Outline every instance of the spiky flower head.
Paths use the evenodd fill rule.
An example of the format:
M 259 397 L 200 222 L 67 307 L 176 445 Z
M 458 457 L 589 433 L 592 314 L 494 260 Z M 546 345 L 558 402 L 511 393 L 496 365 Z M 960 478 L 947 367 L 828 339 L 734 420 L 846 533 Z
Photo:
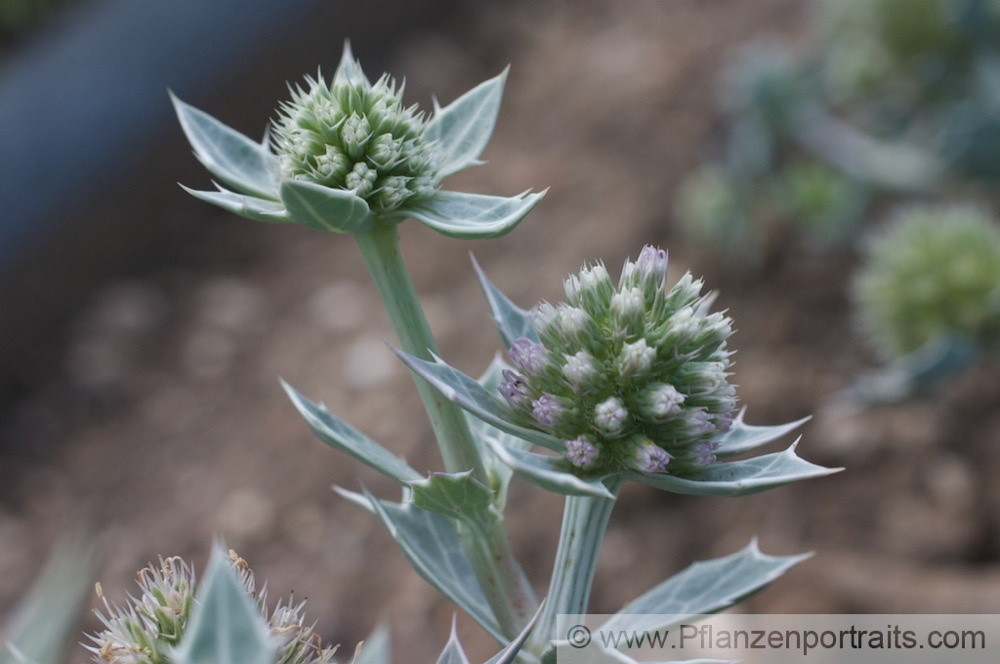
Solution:
M 368 82 L 349 52 L 330 84 L 319 75 L 305 78 L 305 87 L 299 86 L 292 91 L 292 99 L 281 106 L 279 118 L 274 122 L 274 143 L 280 178 L 299 179 L 335 189 L 350 191 L 367 202 L 375 213 L 393 211 L 405 202 L 412 203 L 435 194 L 439 186 L 438 161 L 435 142 L 425 139 L 425 119 L 415 106 L 403 105 L 403 90 L 386 74 L 373 84 Z
M 1000 229 L 988 213 L 973 207 L 925 207 L 907 208 L 898 213 L 885 230 L 873 238 L 867 248 L 867 259 L 854 284 L 854 298 L 860 324 L 878 351 L 888 360 L 914 351 L 941 334 L 956 334 L 967 337 L 985 347 L 996 347 L 1000 341 Z
M 138 573 L 139 596 L 131 596 L 123 607 L 109 603 L 98 584 L 96 588 L 104 609 L 95 611 L 104 628 L 96 634 L 88 635 L 94 644 L 86 646 L 98 664 L 172 664 L 171 652 L 180 642 L 194 605 L 198 601 L 194 569 L 180 557 L 170 557 L 148 566 Z M 304 603 L 280 602 L 269 616 L 266 604 L 266 589 L 257 590 L 253 572 L 242 558 L 230 551 L 230 562 L 240 578 L 247 593 L 255 600 L 270 630 L 271 636 L 280 644 L 275 656 L 275 664 L 328 664 L 333 661 L 337 647 L 324 647 L 311 626 L 305 624 L 303 615 Z
M 702 282 L 687 274 L 669 289 L 666 284 L 667 252 L 646 245 L 636 260 L 626 262 L 616 286 L 603 265 L 588 266 L 565 281 L 566 301 L 555 306 L 544 302 L 531 310 L 532 325 L 539 341 L 519 337 L 508 352 L 515 369 L 505 371 L 498 387 L 520 424 L 553 434 L 565 441 L 564 461 L 577 474 L 603 474 L 628 470 L 678 473 L 714 462 L 715 439 L 731 427 L 736 400 L 734 387 L 728 382 L 730 355 L 725 346 L 732 330 L 730 319 L 720 313 L 707 313 L 713 296 L 701 294 Z
M 361 235 L 412 218 L 445 235 L 464 238 L 491 238 L 509 233 L 543 197 L 544 192 L 507 197 L 441 190 L 440 180 L 478 163 L 496 123 L 507 71 L 481 83 L 443 108 L 436 103 L 428 119 L 414 107 L 402 104 L 403 90 L 387 75 L 370 84 L 347 43 L 333 79 L 329 82 L 319 75 L 292 89 L 292 98 L 279 109 L 270 140 L 258 142 L 172 96 L 180 123 L 197 157 L 217 179 L 217 191 L 186 190 L 199 199 L 249 219 L 269 223 L 294 223 L 315 231 Z

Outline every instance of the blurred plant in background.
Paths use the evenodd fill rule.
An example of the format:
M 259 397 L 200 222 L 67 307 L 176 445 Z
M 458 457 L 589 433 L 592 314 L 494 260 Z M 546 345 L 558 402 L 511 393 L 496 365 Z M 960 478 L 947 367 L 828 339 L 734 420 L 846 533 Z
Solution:
M 898 398 L 932 386 L 961 372 L 980 356 L 995 354 L 1000 346 L 1000 227 L 988 212 L 973 206 L 923 206 L 905 207 L 894 214 L 887 225 L 872 236 L 865 247 L 864 261 L 853 282 L 853 298 L 859 329 L 886 365 L 885 370 L 867 378 L 855 389 L 862 398 L 878 401 Z
M 818 4 L 814 16 L 818 45 L 801 53 L 777 43 L 757 43 L 739 51 L 721 77 L 721 98 L 726 130 L 716 163 L 699 171 L 680 190 L 675 214 L 684 229 L 741 257 L 737 264 L 752 267 L 767 250 L 789 245 L 824 250 L 851 244 L 872 203 L 912 193 L 944 195 L 957 184 L 975 182 L 991 186 L 1000 174 L 1000 101 L 1000 1 L 980 0 L 830 0 Z
M 58 543 L 50 555 L 41 573 L 0 630 L 0 664 L 63 664 L 79 619 L 79 612 L 91 582 L 94 567 L 93 555 L 89 546 L 80 539 L 67 538 Z
M 39 23 L 59 5 L 66 4 L 72 0 L 3 0 L 0 4 L 0 46 L 15 39 L 28 29 Z

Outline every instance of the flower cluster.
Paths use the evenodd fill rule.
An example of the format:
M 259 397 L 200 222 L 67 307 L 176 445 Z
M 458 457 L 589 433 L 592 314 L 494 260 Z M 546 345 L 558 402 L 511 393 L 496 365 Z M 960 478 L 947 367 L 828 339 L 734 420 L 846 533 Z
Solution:
M 532 309 L 531 320 L 538 339 L 518 338 L 508 352 L 515 369 L 505 370 L 499 389 L 521 424 L 548 432 L 565 441 L 564 457 L 569 466 L 583 475 L 628 471 L 679 473 L 714 462 L 717 437 L 730 429 L 735 405 L 735 388 L 728 381 L 729 356 L 725 342 L 732 332 L 730 319 L 719 313 L 708 314 L 713 296 L 701 294 L 702 282 L 686 274 L 671 289 L 666 287 L 667 253 L 646 245 L 635 262 L 626 261 L 617 288 L 602 264 L 587 267 L 565 280 L 566 302 L 555 306 L 545 302 Z
M 98 583 L 97 592 L 104 605 L 104 612 L 96 611 L 104 628 L 100 633 L 89 635 L 94 644 L 85 647 L 93 653 L 92 660 L 99 664 L 172 664 L 171 652 L 180 642 L 197 598 L 194 569 L 180 557 L 160 558 L 158 566 L 151 564 L 138 573 L 139 597 L 131 596 L 124 607 L 109 604 Z M 333 661 L 337 647 L 323 647 L 319 636 L 303 620 L 304 603 L 280 602 L 269 616 L 266 606 L 266 589 L 257 590 L 254 575 L 245 561 L 230 550 L 230 563 L 237 572 L 248 594 L 255 599 L 273 637 L 280 644 L 274 661 L 283 664 L 328 664 Z
M 902 210 L 887 228 L 869 244 L 866 261 L 854 284 L 854 296 L 861 324 L 873 344 L 887 360 L 913 352 L 941 334 L 959 334 L 983 346 L 995 346 L 1000 340 L 1000 229 L 988 214 L 976 207 L 915 207 Z
M 440 179 L 434 143 L 424 139 L 424 116 L 416 110 L 416 106 L 403 107 L 402 92 L 388 76 L 383 76 L 372 86 L 354 65 L 346 70 L 342 67 L 330 85 L 320 77 L 306 79 L 306 89 L 295 88 L 292 100 L 282 105 L 279 118 L 275 121 L 274 144 L 278 159 L 279 176 L 283 179 L 297 178 L 331 188 L 350 191 L 367 202 L 373 211 L 384 212 L 394 210 L 407 201 L 430 197 L 437 191 Z

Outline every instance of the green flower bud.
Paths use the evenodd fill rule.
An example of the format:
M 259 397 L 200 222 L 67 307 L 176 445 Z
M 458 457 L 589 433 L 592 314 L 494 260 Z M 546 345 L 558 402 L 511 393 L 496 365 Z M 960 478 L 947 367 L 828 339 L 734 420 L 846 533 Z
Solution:
M 940 334 L 957 334 L 968 338 L 987 348 L 996 348 L 1000 339 L 1000 232 L 995 221 L 984 211 L 969 207 L 915 207 L 900 211 L 886 229 L 870 241 L 865 262 L 854 283 L 854 299 L 860 324 L 877 350 L 888 360 L 913 352 Z
M 389 77 L 383 77 L 373 85 L 360 76 L 342 72 L 329 84 L 321 78 L 306 78 L 305 89 L 298 87 L 293 92 L 292 100 L 282 105 L 280 115 L 274 124 L 274 145 L 278 158 L 279 176 L 283 179 L 300 179 L 332 188 L 351 191 L 368 202 L 375 212 L 386 212 L 396 209 L 405 203 L 429 197 L 437 191 L 440 179 L 434 145 L 424 138 L 424 117 L 413 107 L 405 108 L 402 103 L 402 92 Z
M 564 440 L 567 469 L 585 475 L 627 471 L 683 473 L 714 458 L 713 440 L 730 428 L 735 407 L 735 388 L 728 383 L 730 319 L 719 313 L 707 313 L 712 297 L 701 295 L 702 282 L 686 275 L 672 287 L 666 287 L 666 253 L 647 246 L 636 261 L 626 262 L 616 288 L 603 266 L 586 267 L 565 281 L 568 302 L 555 305 L 542 302 L 531 311 L 531 322 L 540 340 L 516 339 L 509 353 L 520 373 L 508 370 L 499 388 L 520 424 L 547 432 Z

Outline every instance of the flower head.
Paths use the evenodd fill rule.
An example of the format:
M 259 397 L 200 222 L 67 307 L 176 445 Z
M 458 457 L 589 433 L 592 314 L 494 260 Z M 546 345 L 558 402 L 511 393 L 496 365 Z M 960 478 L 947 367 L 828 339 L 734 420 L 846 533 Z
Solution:
M 372 85 L 353 68 L 342 68 L 330 84 L 321 77 L 307 77 L 305 88 L 295 87 L 291 101 L 282 104 L 279 118 L 274 122 L 274 141 L 279 177 L 283 179 L 300 179 L 330 188 L 351 191 L 367 202 L 372 210 L 384 212 L 394 210 L 407 201 L 413 202 L 430 196 L 437 190 L 440 179 L 438 172 L 439 157 L 434 142 L 425 137 L 425 119 L 415 106 L 404 106 L 401 89 L 386 75 Z
M 89 637 L 95 645 L 85 646 L 93 653 L 92 661 L 101 664 L 169 664 L 173 661 L 167 654 L 180 643 L 197 597 L 194 569 L 180 557 L 170 557 L 148 566 L 138 573 L 139 596 L 131 596 L 124 607 L 110 604 L 97 584 L 98 593 L 105 610 L 96 613 L 105 628 Z M 273 661 L 285 664 L 330 664 L 337 647 L 324 647 L 312 627 L 305 624 L 303 615 L 304 603 L 280 602 L 269 616 L 266 604 L 266 589 L 257 589 L 253 572 L 242 558 L 230 551 L 229 560 L 248 595 L 253 598 L 267 623 L 271 635 L 279 645 Z
M 565 281 L 567 302 L 554 305 L 543 303 L 533 310 L 530 319 L 539 341 L 516 338 L 509 353 L 521 374 L 507 370 L 499 388 L 520 423 L 564 439 L 566 465 L 577 473 L 596 474 L 629 470 L 651 473 L 679 473 L 714 462 L 715 439 L 731 427 L 736 398 L 734 386 L 728 383 L 730 319 L 719 313 L 708 313 L 711 297 L 701 295 L 702 283 L 685 274 L 672 288 L 666 285 L 667 253 L 647 245 L 636 260 L 626 262 L 616 287 L 602 266 L 588 267 Z
M 259 142 L 242 135 L 203 112 L 173 97 L 179 121 L 199 160 L 219 180 L 218 191 L 188 191 L 197 198 L 252 220 L 273 223 L 294 223 L 323 232 L 368 233 L 381 224 L 394 224 L 409 216 L 445 235 L 464 238 L 493 238 L 510 232 L 540 200 L 544 193 L 504 197 L 445 191 L 439 187 L 442 179 L 475 164 L 493 132 L 507 72 L 482 83 L 443 108 L 436 104 L 430 117 L 403 103 L 403 89 L 386 74 L 371 84 L 347 44 L 333 80 L 328 81 L 318 74 L 292 89 L 292 98 L 281 106 L 274 121 L 272 139 Z
M 855 281 L 854 294 L 861 324 L 875 346 L 888 360 L 913 352 L 939 335 L 957 334 L 987 347 L 1000 345 L 1000 229 L 987 213 L 972 207 L 915 207 L 902 210 L 887 228 L 869 244 L 866 263 Z

